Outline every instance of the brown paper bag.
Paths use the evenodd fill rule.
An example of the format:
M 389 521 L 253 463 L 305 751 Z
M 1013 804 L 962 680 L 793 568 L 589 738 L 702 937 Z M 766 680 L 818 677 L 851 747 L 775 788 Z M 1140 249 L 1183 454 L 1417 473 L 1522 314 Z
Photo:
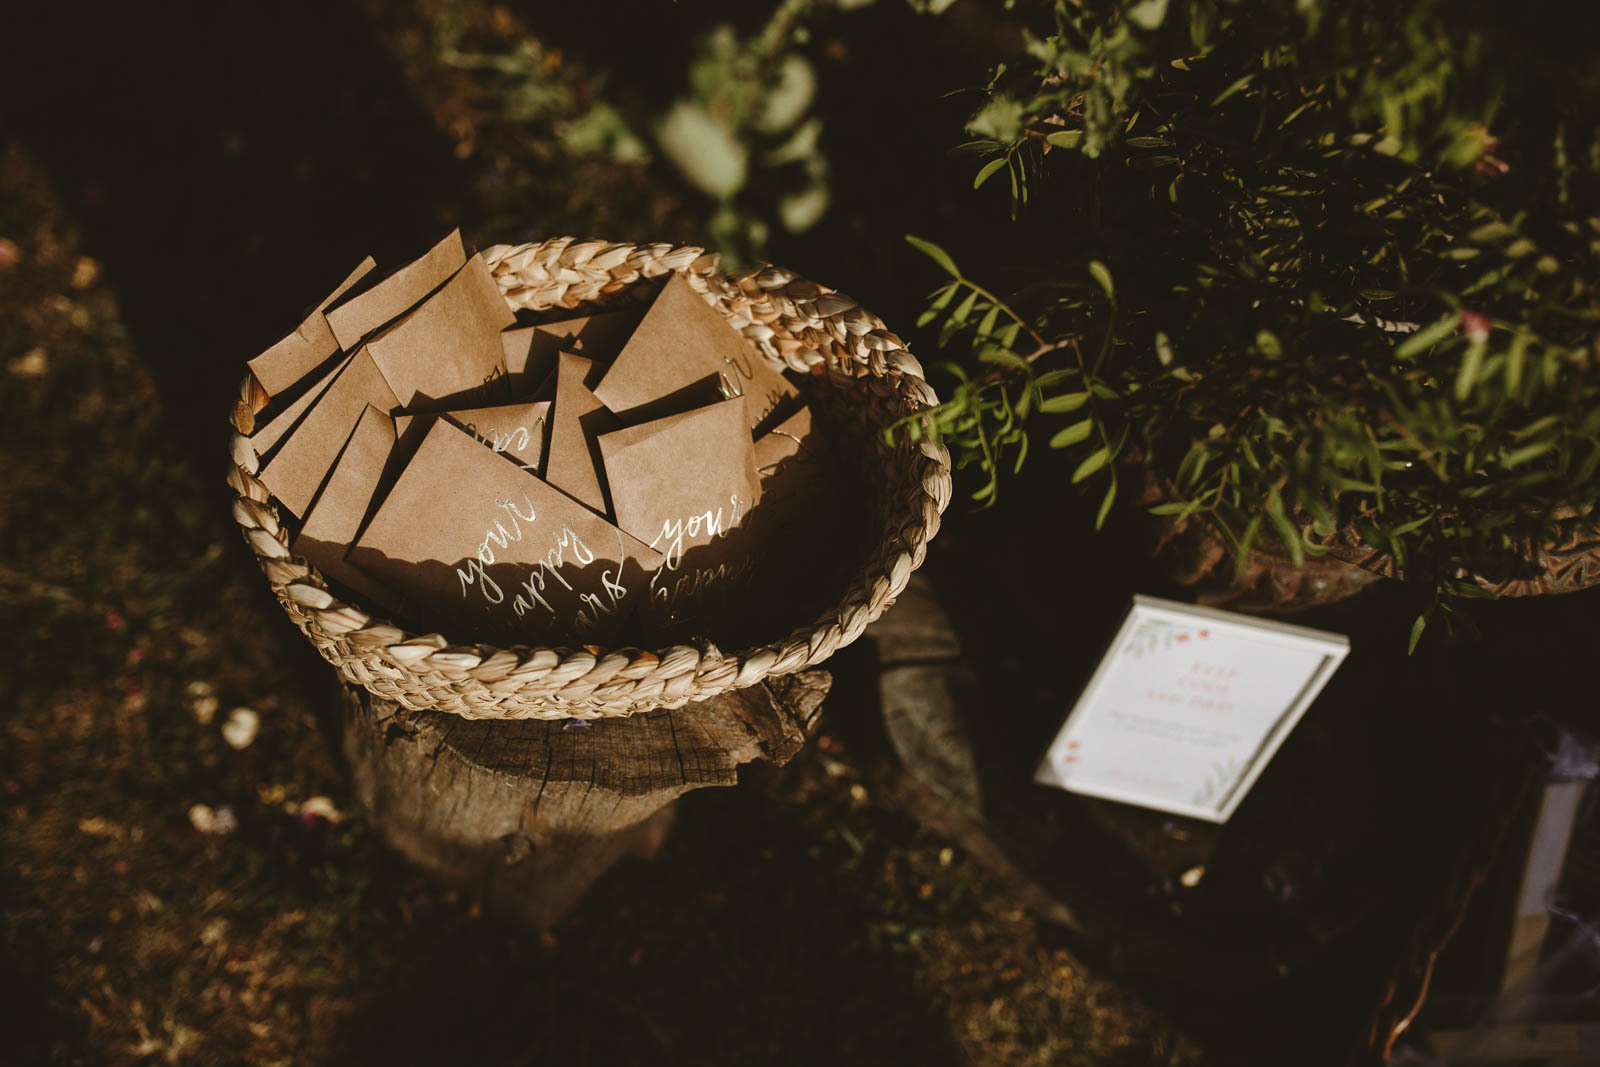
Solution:
M 649 421 L 710 403 L 722 396 L 738 396 L 746 413 L 747 429 L 752 439 L 799 400 L 798 389 L 756 352 L 755 348 L 677 274 L 671 276 L 593 392 L 626 426 Z
M 761 495 L 743 403 L 732 397 L 695 410 L 601 435 L 598 440 L 619 526 L 664 555 L 662 568 L 652 577 L 649 602 L 641 607 L 649 632 L 658 636 L 710 635 L 737 617 L 751 568 L 750 545 L 739 525 Z
M 347 586 L 368 602 L 394 611 L 398 601 L 385 587 L 345 561 L 346 551 L 356 539 L 373 506 L 396 440 L 395 425 L 386 413 L 370 405 L 365 408 L 290 549 L 317 567 L 324 575 Z
M 296 516 L 304 515 L 361 415 L 369 405 L 387 414 L 400 406 L 383 375 L 365 348 L 353 355 L 269 461 L 260 478 L 276 498 Z
M 410 412 L 437 411 L 452 407 L 477 406 L 510 399 L 504 383 L 505 367 L 499 332 L 515 321 L 481 256 L 474 256 L 432 295 L 398 321 L 371 338 L 365 346 L 403 406 Z
M 555 395 L 551 408 L 549 443 L 545 458 L 545 478 L 552 484 L 600 515 L 609 517 L 613 514 L 596 437 L 619 427 L 616 419 L 595 396 L 588 385 L 600 376 L 601 368 L 590 360 L 570 353 L 559 353 Z
M 532 398 L 556 370 L 559 352 L 566 351 L 581 355 L 603 366 L 609 365 L 638 324 L 644 312 L 642 308 L 628 308 L 537 325 L 508 329 L 501 335 L 508 378 L 513 398 Z
M 251 371 L 260 385 L 272 399 L 285 396 L 330 360 L 340 354 L 340 346 L 324 316 L 324 310 L 375 268 L 375 261 L 369 256 L 325 299 L 320 303 L 296 330 L 248 362 Z
M 352 352 L 362 339 L 407 312 L 445 282 L 465 264 L 466 256 L 459 230 L 455 230 L 420 258 L 386 278 L 379 280 L 369 274 L 370 284 L 348 293 L 325 310 L 326 320 L 341 349 Z
M 661 556 L 547 484 L 496 455 L 447 420 L 438 418 L 346 557 L 354 565 L 422 605 L 435 625 L 449 624 L 454 640 L 479 639 L 505 644 L 611 643 L 632 612 Z

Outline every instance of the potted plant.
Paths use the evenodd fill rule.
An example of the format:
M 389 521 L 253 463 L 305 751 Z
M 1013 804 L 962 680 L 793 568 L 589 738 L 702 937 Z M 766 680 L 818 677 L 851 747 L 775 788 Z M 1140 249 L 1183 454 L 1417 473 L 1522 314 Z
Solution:
M 1307 0 L 1053 0 L 1016 6 L 1029 25 L 1026 56 L 998 70 L 970 124 L 978 189 L 1009 188 L 1021 242 L 1036 234 L 1053 269 L 1004 299 L 930 241 L 912 238 L 947 274 L 921 321 L 965 353 L 950 366 L 958 381 L 942 408 L 904 422 L 898 432 L 936 435 L 983 477 L 974 497 L 989 503 L 1038 443 L 1069 452 L 1073 482 L 1098 494 L 1101 523 L 1119 498 L 1138 500 L 1173 529 L 1199 529 L 1225 547 L 1242 574 L 1266 552 L 1293 570 L 1316 560 L 1344 560 L 1421 584 L 1435 595 L 1410 640 L 1455 596 L 1559 590 L 1600 580 L 1589 560 L 1600 481 L 1600 309 L 1594 289 L 1600 263 L 1600 74 L 1586 55 L 1588 36 L 1556 16 L 1497 4 Z

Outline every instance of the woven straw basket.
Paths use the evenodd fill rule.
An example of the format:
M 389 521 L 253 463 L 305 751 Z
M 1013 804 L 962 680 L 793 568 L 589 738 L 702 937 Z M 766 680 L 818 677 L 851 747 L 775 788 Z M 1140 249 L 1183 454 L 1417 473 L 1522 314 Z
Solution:
M 708 642 L 651 650 L 453 645 L 444 634 L 412 634 L 333 595 L 319 571 L 290 553 L 277 505 L 257 476 L 260 461 L 246 435 L 269 398 L 248 375 L 233 414 L 232 460 L 228 481 L 235 493 L 233 513 L 285 610 L 323 656 L 349 681 L 410 709 L 428 709 L 487 719 L 619 717 L 654 708 L 671 708 L 815 665 L 857 638 L 899 595 L 937 530 L 952 487 L 948 453 L 930 441 L 885 443 L 880 428 L 937 402 L 918 362 L 880 320 L 842 295 L 776 267 L 727 277 L 718 271 L 718 257 L 695 247 L 617 244 L 561 238 L 538 244 L 492 246 L 482 254 L 513 310 L 599 309 L 637 281 L 677 272 L 775 365 L 809 374 L 817 391 L 830 390 L 841 461 L 865 467 L 871 489 L 872 541 L 836 605 L 773 643 L 726 653 Z

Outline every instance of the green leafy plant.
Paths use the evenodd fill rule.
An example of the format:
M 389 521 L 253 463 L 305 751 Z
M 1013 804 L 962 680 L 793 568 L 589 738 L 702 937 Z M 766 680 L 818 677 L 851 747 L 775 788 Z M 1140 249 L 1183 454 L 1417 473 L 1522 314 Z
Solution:
M 948 403 L 901 429 L 938 435 L 983 476 L 975 496 L 989 503 L 1038 435 L 1072 455 L 1075 482 L 1098 487 L 1102 523 L 1118 493 L 1118 470 L 1134 460 L 1160 478 L 1168 498 L 1153 511 L 1208 522 L 1241 559 L 1266 536 L 1298 560 L 1324 552 L 1342 529 L 1393 557 L 1407 577 L 1447 594 L 1482 594 L 1483 584 L 1529 573 L 1537 546 L 1590 519 L 1600 495 L 1600 383 L 1595 372 L 1600 319 L 1600 77 L 1562 8 L 1482 2 L 1333 0 L 1058 0 L 1015 6 L 1031 22 L 1024 55 L 997 72 L 969 126 L 983 160 L 973 182 L 987 196 L 1006 172 L 1012 209 L 1034 234 L 1046 218 L 1045 270 L 1029 288 L 1001 301 L 930 242 L 914 240 L 951 278 L 932 293 L 925 323 L 939 325 L 941 344 L 965 343 Z

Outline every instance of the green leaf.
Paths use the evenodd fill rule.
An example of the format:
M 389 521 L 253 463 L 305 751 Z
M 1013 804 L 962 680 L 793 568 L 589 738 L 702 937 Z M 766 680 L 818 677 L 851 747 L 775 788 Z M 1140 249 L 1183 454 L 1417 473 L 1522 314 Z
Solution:
M 1413 654 L 1427 623 L 1428 616 L 1425 612 L 1417 617 L 1411 628 L 1407 650 L 1409 655 Z
M 1238 79 L 1216 96 L 1211 102 L 1211 106 L 1215 107 L 1220 104 L 1246 87 L 1253 81 L 1255 74 L 1251 73 Z
M 1074 380 L 1078 377 L 1079 371 L 1075 368 L 1066 368 L 1047 372 L 1035 378 L 1035 384 L 1042 389 L 1047 389 L 1059 384 Z
M 1432 520 L 1432 514 L 1404 523 L 1390 531 L 1390 538 L 1396 538 L 1402 537 L 1422 527 Z
M 1088 392 L 1074 392 L 1049 397 L 1040 402 L 1039 409 L 1042 413 L 1069 413 L 1082 407 L 1088 400 L 1089 396 Z
M 1097 514 L 1095 525 L 1096 530 L 1102 529 L 1111 509 L 1117 494 L 1117 481 L 1114 471 Z
M 1021 370 L 1027 369 L 1027 361 L 1004 348 L 989 343 L 981 347 L 978 356 L 979 362 L 998 364 Z
M 976 332 L 976 337 L 980 339 L 986 338 L 992 334 L 999 314 L 999 306 L 992 306 L 981 320 Z
M 1009 143 L 1016 139 L 1022 129 L 1023 103 L 1003 95 L 992 96 L 965 127 L 973 134 L 1004 143 Z
M 1236 574 L 1241 577 L 1248 561 L 1250 551 L 1258 535 L 1262 519 L 1261 514 L 1256 514 L 1248 522 L 1236 545 Z
M 1069 149 L 1078 147 L 1084 136 L 1084 130 L 1060 130 L 1046 135 L 1046 142 L 1052 146 Z
M 1088 264 L 1088 271 L 1110 299 L 1115 300 L 1113 280 L 1109 270 L 1101 261 L 1095 260 Z
M 1128 137 L 1125 142 L 1129 146 L 1142 149 L 1149 148 L 1158 148 L 1173 147 L 1173 142 L 1163 137 L 1151 136 Z
M 1166 16 L 1168 4 L 1168 0 L 1141 0 L 1126 9 L 1128 19 L 1143 30 L 1154 31 L 1160 28 Z
M 973 290 L 951 314 L 951 321 L 957 323 L 964 324 L 973 309 L 978 298 L 977 290 Z
M 1072 484 L 1078 484 L 1091 476 L 1107 464 L 1110 458 L 1110 451 L 1103 447 L 1088 455 L 1078 466 L 1074 472 L 1071 479 Z
M 1093 419 L 1084 419 L 1069 426 L 1057 432 L 1050 440 L 1049 446 L 1056 449 L 1063 448 L 1080 443 L 1089 437 L 1093 428 Z M 1077 482 L 1079 478 L 1074 474 L 1073 482 Z
M 973 183 L 973 188 L 978 189 L 995 173 L 1007 163 L 1007 157 L 1002 156 L 991 161 L 978 171 Z
M 1505 379 L 1508 391 L 1516 393 L 1520 386 L 1529 340 L 1527 334 L 1519 333 L 1513 337 L 1507 356 Z
M 1298 532 L 1288 519 L 1285 513 L 1280 495 L 1275 490 L 1267 499 L 1266 512 L 1280 539 L 1289 552 L 1293 563 L 1298 567 L 1304 565 L 1304 555 Z
M 907 234 L 906 239 L 911 245 L 931 258 L 940 266 L 953 276 L 960 278 L 961 274 L 954 261 L 946 252 L 936 245 L 921 238 Z
M 1402 359 L 1407 359 L 1430 347 L 1455 331 L 1459 322 L 1459 315 L 1451 314 L 1413 334 L 1395 347 L 1395 357 Z
M 1469 345 L 1461 364 L 1455 384 L 1454 393 L 1458 401 L 1466 401 L 1470 395 L 1482 365 L 1486 345 L 1481 342 Z
M 1513 468 L 1527 461 L 1554 449 L 1557 443 L 1552 440 L 1544 440 L 1511 451 L 1504 454 L 1501 461 L 1503 466 L 1508 469 Z
M 950 304 L 959 286 L 956 282 L 951 282 L 936 290 L 936 296 L 925 311 L 920 315 L 916 322 L 918 328 L 928 325 L 938 317 L 938 313 Z

